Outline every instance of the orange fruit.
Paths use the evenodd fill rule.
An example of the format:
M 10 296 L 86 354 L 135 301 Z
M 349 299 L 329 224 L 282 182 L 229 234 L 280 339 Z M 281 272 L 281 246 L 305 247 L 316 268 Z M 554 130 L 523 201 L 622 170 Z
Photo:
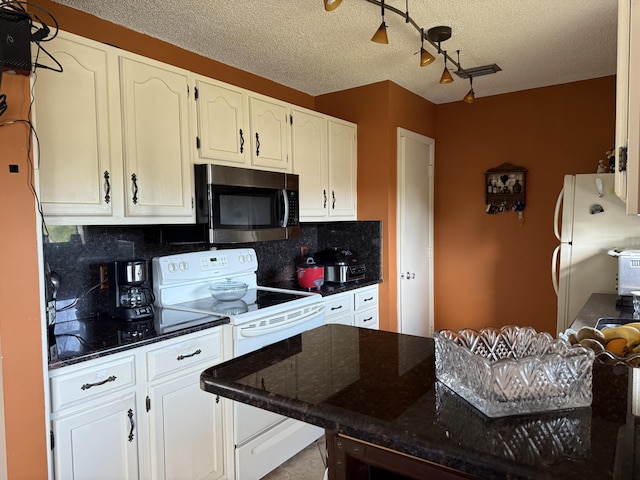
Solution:
M 623 338 L 615 338 L 607 342 L 605 346 L 606 350 L 619 356 L 625 356 L 627 352 L 627 340 Z

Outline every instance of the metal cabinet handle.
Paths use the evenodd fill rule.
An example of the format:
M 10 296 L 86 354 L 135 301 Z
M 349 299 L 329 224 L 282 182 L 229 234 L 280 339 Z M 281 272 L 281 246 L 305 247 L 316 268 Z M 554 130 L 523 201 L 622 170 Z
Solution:
M 368 297 L 370 298 L 363 299 L 363 302 L 367 302 L 373 300 L 373 297 Z
M 364 324 L 365 323 L 369 321 L 373 320 L 373 316 L 365 319 L 363 319 Z
M 185 355 L 179 355 L 177 358 L 178 361 L 198 355 L 202 353 L 201 349 L 198 349 L 193 352 L 193 353 Z
M 336 198 L 335 197 L 335 191 L 332 191 L 332 209 L 335 209 Z
M 327 206 L 327 194 L 326 189 L 323 189 L 323 200 L 324 198 L 323 204 L 323 208 L 326 208 Z
M 134 172 L 131 176 L 131 178 L 133 185 L 134 190 L 133 193 L 133 198 L 132 200 L 134 205 L 137 204 L 138 199 L 137 195 L 138 193 L 137 176 Z
M 100 382 L 92 383 L 86 383 L 81 386 L 81 390 L 86 390 L 93 387 L 103 385 L 107 383 L 115 381 L 117 377 L 113 375 Z
M 256 134 L 256 156 L 259 156 L 259 152 L 260 146 L 259 135 L 257 131 Z
M 244 143 L 243 130 L 241 129 L 239 129 L 240 141 L 240 153 L 243 153 L 244 147 Z
M 333 307 L 329 310 L 335 311 L 333 310 L 338 310 L 343 308 L 342 305 L 340 305 L 336 307 Z
M 110 190 L 111 188 L 109 178 L 110 180 L 110 175 L 108 171 L 105 171 L 103 175 L 105 182 L 105 184 L 106 190 L 104 199 L 106 204 L 110 204 Z
M 133 434 L 135 427 L 135 425 L 133 417 L 133 413 L 132 409 L 128 409 L 128 416 L 130 423 L 131 428 L 128 437 L 128 442 L 132 442 L 134 438 L 134 434 Z

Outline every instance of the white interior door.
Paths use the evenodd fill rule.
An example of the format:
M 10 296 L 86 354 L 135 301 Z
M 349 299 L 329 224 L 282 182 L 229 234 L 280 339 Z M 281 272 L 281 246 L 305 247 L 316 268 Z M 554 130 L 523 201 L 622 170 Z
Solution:
M 433 303 L 433 192 L 434 140 L 398 127 L 397 139 L 398 205 L 397 245 L 398 273 L 398 309 L 399 329 L 401 333 L 432 337 L 434 312 Z

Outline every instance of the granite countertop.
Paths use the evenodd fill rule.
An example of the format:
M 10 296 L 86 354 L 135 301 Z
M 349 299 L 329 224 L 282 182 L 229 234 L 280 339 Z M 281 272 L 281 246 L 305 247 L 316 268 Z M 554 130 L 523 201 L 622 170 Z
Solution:
M 292 279 L 285 281 L 276 282 L 267 284 L 267 286 L 291 290 L 310 292 L 317 292 L 324 296 L 327 296 L 382 283 L 382 279 L 366 278 L 358 281 L 348 282 L 343 284 L 326 282 L 322 285 L 320 289 L 308 289 L 300 287 L 296 279 Z
M 629 368 L 593 364 L 593 402 L 591 407 L 540 414 L 489 419 L 435 379 L 434 339 L 340 325 L 326 325 L 208 369 L 201 374 L 201 388 L 209 392 L 320 426 L 326 429 L 426 460 L 485 479 L 535 479 L 632 478 L 636 434 L 635 417 L 627 414 L 627 391 Z
M 619 302 L 620 297 L 615 294 L 608 294 L 594 293 L 589 298 L 576 317 L 570 328 L 577 331 L 583 326 L 589 326 L 594 327 L 600 318 L 624 319 L 630 321 L 636 320 L 640 317 L 634 315 L 633 307 L 626 302 Z
M 211 316 L 207 318 L 187 319 L 177 328 L 162 327 L 159 320 L 162 309 L 156 307 L 154 318 L 141 321 L 128 321 L 115 319 L 106 314 L 56 322 L 54 330 L 58 355 L 58 360 L 48 362 L 50 370 L 134 348 L 230 323 L 229 317 Z M 325 284 L 317 293 L 327 296 L 381 283 L 381 279 L 364 279 L 359 281 L 342 284 Z M 297 291 L 310 291 L 300 287 L 294 278 L 288 281 L 271 284 L 268 286 Z
M 54 331 L 58 356 L 58 360 L 49 362 L 49 370 L 55 369 L 153 343 L 211 328 L 227 324 L 231 321 L 227 317 L 215 316 L 201 317 L 172 328 L 162 327 L 159 322 L 161 308 L 156 310 L 154 317 L 147 320 L 135 321 L 118 320 L 107 315 L 99 315 L 91 317 L 57 322 L 54 327 Z

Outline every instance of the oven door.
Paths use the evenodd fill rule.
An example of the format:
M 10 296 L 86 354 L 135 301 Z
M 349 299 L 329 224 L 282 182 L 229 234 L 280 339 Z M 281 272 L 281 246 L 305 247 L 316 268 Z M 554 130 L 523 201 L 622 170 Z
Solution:
M 311 443 L 323 435 L 324 429 L 238 402 L 233 402 L 234 420 L 234 442 L 236 446 L 236 478 L 260 478 L 290 458 Z M 283 325 L 279 323 L 277 314 L 267 316 L 258 321 L 234 326 L 234 345 L 236 357 L 311 329 L 324 325 L 324 302 L 304 309 L 305 313 Z M 271 372 L 269 376 L 254 379 L 257 387 L 275 382 L 285 384 L 295 381 L 295 358 L 289 363 L 283 362 L 281 370 Z

